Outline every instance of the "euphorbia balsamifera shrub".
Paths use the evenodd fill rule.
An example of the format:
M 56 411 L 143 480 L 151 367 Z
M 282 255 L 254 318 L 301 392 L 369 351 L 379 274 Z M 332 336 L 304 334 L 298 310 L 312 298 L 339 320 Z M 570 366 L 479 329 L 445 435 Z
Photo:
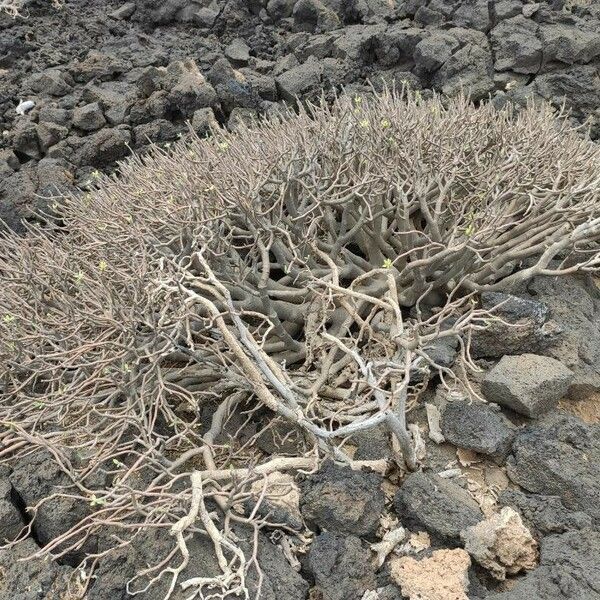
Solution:
M 477 307 L 476 293 L 508 286 L 536 275 L 555 275 L 598 266 L 600 150 L 545 107 L 518 112 L 473 106 L 464 98 L 445 100 L 386 94 L 370 99 L 343 97 L 332 106 L 318 107 L 202 140 L 194 138 L 124 163 L 119 176 L 100 181 L 96 190 L 61 200 L 56 226 L 31 230 L 23 238 L 8 234 L 0 241 L 1 383 L 2 458 L 10 462 L 43 447 L 73 484 L 40 501 L 40 508 L 69 496 L 90 508 L 86 519 L 65 523 L 64 532 L 39 551 L 71 555 L 106 527 L 118 530 L 123 545 L 149 526 L 169 530 L 183 558 L 177 569 L 161 559 L 145 576 L 161 575 L 171 591 L 188 563 L 185 536 L 201 527 L 214 543 L 220 570 L 214 577 L 185 579 L 186 587 L 243 591 L 250 562 L 232 541 L 233 523 L 260 528 L 265 520 L 241 514 L 257 480 L 279 471 L 312 468 L 325 455 L 354 465 L 345 443 L 349 435 L 377 426 L 385 427 L 393 442 L 396 468 L 416 468 L 415 431 L 407 422 L 407 409 L 414 405 L 424 371 L 451 377 L 448 366 L 435 363 L 428 349 L 442 338 L 457 338 L 463 364 L 469 364 L 468 334 L 492 317 Z M 287 422 L 297 434 L 297 454 L 269 457 L 252 438 L 222 437 L 236 414 L 267 428 Z M 204 504 L 207 499 L 228 518 L 215 521 Z

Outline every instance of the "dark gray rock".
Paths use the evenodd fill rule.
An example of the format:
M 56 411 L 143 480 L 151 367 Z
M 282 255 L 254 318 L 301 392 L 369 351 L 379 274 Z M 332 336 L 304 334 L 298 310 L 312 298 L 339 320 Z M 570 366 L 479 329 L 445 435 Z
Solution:
M 488 47 L 475 44 L 467 44 L 454 53 L 439 69 L 435 74 L 432 80 L 432 86 L 447 95 L 454 96 L 464 91 L 474 100 L 484 99 L 494 90 L 492 56 Z
M 528 494 L 516 489 L 506 489 L 499 495 L 499 503 L 503 506 L 510 506 L 519 512 L 523 518 L 540 537 L 551 534 L 562 533 L 572 530 L 588 529 L 592 527 L 592 517 L 581 511 L 572 511 L 566 508 L 558 496 L 552 496 L 533 494 Z
M 162 119 L 139 125 L 133 129 L 134 138 L 136 147 L 144 146 L 150 143 L 162 144 L 176 139 L 179 133 L 176 127 L 169 121 Z
M 460 532 L 466 528 L 474 525 L 484 518 L 478 505 L 468 492 L 456 484 L 431 473 L 413 473 L 407 476 L 394 499 L 394 507 L 402 523 L 410 527 L 423 528 L 442 541 L 448 543 L 459 543 L 460 537 Z
M 554 24 L 544 24 L 540 26 L 540 39 L 543 46 L 545 62 L 558 61 L 568 64 L 583 63 L 588 63 L 600 55 L 600 31 L 588 30 L 583 23 L 573 24 L 558 23 Z
M 388 27 L 382 34 L 379 39 L 375 52 L 378 62 L 383 68 L 392 67 L 409 71 L 414 65 L 413 55 L 416 47 L 427 35 L 426 31 L 420 28 L 414 27 L 408 27 L 403 23 L 398 23 Z
M 341 25 L 340 17 L 332 10 L 319 0 L 298 0 L 295 4 L 293 10 L 294 27 L 296 31 L 305 31 L 315 33 L 334 30 L 339 28 Z
M 129 111 L 136 101 L 138 96 L 138 93 L 135 85 L 121 81 L 110 81 L 97 84 L 89 84 L 84 88 L 83 95 L 84 102 L 92 103 L 97 102 L 101 107 L 105 117 L 109 124 L 114 126 L 126 123 Z
M 222 58 L 215 62 L 208 74 L 208 80 L 214 88 L 217 97 L 224 112 L 228 114 L 236 107 L 243 108 L 258 109 L 261 103 L 261 99 L 256 90 L 254 90 L 251 83 L 241 72 L 234 69 L 226 59 Z
M 385 501 L 381 487 L 382 479 L 380 475 L 358 471 L 328 463 L 313 475 L 308 476 L 301 486 L 300 506 L 303 517 L 309 522 L 325 530 L 364 536 L 373 536 L 378 528 L 380 515 L 383 511 Z
M 21 541 L 14 546 L 0 551 L 0 599 L 23 600 L 59 599 L 64 596 L 69 588 L 69 580 L 74 576 L 74 571 L 71 567 L 64 565 L 60 566 L 55 562 L 41 559 L 29 560 L 22 560 L 37 552 L 39 548 L 32 539 L 28 538 Z
M 579 118 L 594 117 L 594 112 L 600 105 L 600 81 L 598 80 L 596 67 L 592 65 L 573 65 L 567 69 L 548 73 L 544 73 L 535 78 L 534 87 L 535 93 L 555 106 L 559 106 L 565 101 L 567 108 L 572 109 Z M 599 122 L 598 116 L 595 123 Z
M 508 408 L 529 417 L 537 417 L 554 408 L 560 399 L 565 396 L 573 377 L 573 372 L 554 358 L 531 354 L 523 354 L 515 356 L 505 356 L 489 371 L 484 375 L 481 386 L 482 392 L 487 400 Z
M 510 478 L 524 489 L 532 493 L 559 497 L 565 506 L 571 511 L 583 511 L 592 517 L 596 526 L 600 523 L 600 434 L 600 426 L 587 424 L 575 417 L 558 415 L 546 422 L 532 425 L 520 432 L 513 442 L 512 454 L 507 461 L 507 470 Z
M 275 78 L 267 75 L 264 75 L 248 68 L 243 68 L 238 71 L 241 73 L 252 89 L 261 99 L 274 102 L 278 100 L 277 86 L 276 85 Z
M 14 152 L 30 159 L 37 159 L 41 157 L 41 152 L 39 147 L 39 143 L 36 125 L 34 123 L 27 121 L 23 121 L 18 124 L 14 131 L 12 145 Z
M 63 126 L 68 127 L 72 119 L 72 113 L 71 111 L 52 104 L 45 104 L 40 109 L 38 116 L 38 122 L 42 123 L 46 122 L 53 123 Z
M 106 120 L 99 102 L 94 102 L 75 109 L 73 113 L 73 125 L 79 129 L 86 131 L 94 131 L 99 129 L 106 124 Z
M 127 600 L 131 597 L 126 590 L 127 582 L 148 566 L 157 564 L 166 558 L 173 547 L 173 540 L 164 530 L 148 529 L 136 536 L 128 546 L 113 551 L 99 562 L 94 581 L 88 593 L 88 600 Z M 190 563 L 180 576 L 182 580 L 200 574 L 207 577 L 214 576 L 220 572 L 211 542 L 206 536 L 196 535 L 186 543 L 190 552 Z M 168 578 L 163 578 L 146 591 L 136 596 L 142 600 L 151 600 L 164 597 L 169 586 Z M 141 590 L 149 583 L 148 578 L 140 578 L 131 589 L 135 591 Z M 187 595 L 177 588 L 173 600 L 183 600 Z M 178 556 L 172 560 L 174 567 L 180 559 Z
M 544 538 L 541 543 L 540 566 L 518 581 L 511 591 L 488 595 L 486 600 L 519 600 L 539 598 L 545 600 L 593 600 L 600 597 L 600 571 L 597 567 L 600 563 L 600 533 L 593 531 L 571 532 L 560 535 L 554 535 Z
M 344 4 L 343 8 L 345 21 L 351 23 L 359 22 L 365 24 L 378 23 L 393 19 L 396 3 L 386 0 L 347 0 Z
M 0 179 L 7 177 L 16 171 L 20 168 L 20 163 L 17 157 L 11 149 L 4 149 L 0 151 Z
M 123 58 L 112 52 L 108 53 L 96 50 L 90 50 L 86 56 L 82 61 L 76 60 L 71 63 L 69 67 L 71 74 L 75 80 L 80 83 L 86 83 L 93 80 L 98 81 L 108 81 L 130 70 L 132 66 L 131 62 Z
M 39 147 L 42 154 L 45 155 L 51 147 L 67 137 L 69 132 L 68 128 L 54 123 L 41 122 L 36 127 Z
M 104 128 L 86 138 L 82 147 L 77 151 L 76 162 L 80 165 L 90 165 L 94 167 L 104 167 L 117 161 L 123 158 L 129 154 L 129 150 L 128 145 L 132 139 L 130 133 L 126 130 L 115 128 Z
M 297 99 L 315 92 L 320 86 L 323 74 L 323 64 L 319 61 L 310 61 L 287 71 L 276 78 L 276 82 L 279 94 L 283 99 L 294 103 Z
M 520 15 L 501 21 L 491 32 L 490 38 L 495 57 L 494 68 L 498 71 L 509 70 L 518 73 L 524 73 L 529 74 L 538 72 L 542 64 L 543 52 L 543 47 L 538 35 L 538 26 L 535 22 Z
M 514 355 L 527 353 L 542 354 L 556 341 L 561 332 L 560 326 L 554 321 L 550 319 L 550 311 L 548 306 L 531 298 L 520 297 L 500 292 L 484 292 L 481 296 L 481 304 L 483 309 L 490 311 L 497 320 L 493 322 L 486 329 L 474 331 L 471 338 L 471 352 L 473 357 L 499 358 L 507 354 Z
M 422 4 L 414 14 L 414 21 L 415 23 L 424 27 L 430 27 L 441 26 L 446 20 L 444 12 L 436 10 Z
M 15 172 L 0 180 L 0 219 L 12 230 L 21 233 L 24 231 L 22 222 L 27 217 L 30 210 L 30 204 L 34 200 L 37 189 L 37 181 L 32 173 L 32 169 L 23 168 Z
M 167 531 L 147 529 L 135 537 L 129 546 L 112 552 L 100 561 L 95 578 L 88 595 L 88 600 L 129 600 L 130 596 L 126 590 L 127 581 L 150 565 L 155 565 L 166 559 L 174 547 L 174 541 Z M 261 600 L 278 600 L 282 598 L 293 600 L 305 600 L 309 585 L 292 569 L 280 548 L 272 544 L 263 534 L 259 532 L 256 558 L 262 572 Z M 198 576 L 211 577 L 221 573 L 212 542 L 207 536 L 198 534 L 186 542 L 190 553 L 190 562 L 181 574 L 179 581 Z M 141 600 L 154 600 L 165 596 L 170 583 L 169 578 L 163 577 L 146 591 L 135 596 Z M 247 529 L 236 527 L 235 532 L 240 548 L 248 559 L 254 552 L 254 532 Z M 258 598 L 259 574 L 252 566 L 246 576 L 251 598 Z M 184 600 L 189 597 L 191 590 L 183 591 L 177 585 L 171 600 Z M 149 578 L 141 577 L 132 589 L 138 592 L 149 583 Z M 177 554 L 168 564 L 173 567 L 177 566 L 181 559 Z
M 497 22 L 522 14 L 523 4 L 523 0 L 497 0 L 493 5 L 493 10 Z
M 251 598 L 258 598 L 266 600 L 279 600 L 284 598 L 288 600 L 306 600 L 309 586 L 302 576 L 293 569 L 285 557 L 281 548 L 270 542 L 264 534 L 259 534 L 256 556 L 262 573 L 262 583 L 256 569 L 251 569 L 248 578 L 248 585 Z M 247 557 L 252 556 L 254 549 L 253 538 L 253 532 L 246 532 L 245 537 L 239 546 Z M 259 594 L 259 583 L 260 585 L 260 597 Z
M 24 523 L 21 514 L 15 505 L 13 499 L 12 487 L 9 481 L 9 469 L 0 466 L 0 545 L 6 542 L 15 540 L 24 526 Z
M 198 136 L 203 137 L 208 136 L 212 129 L 218 128 L 218 124 L 213 111 L 211 108 L 202 108 L 204 109 L 199 109 L 194 112 L 191 124 L 193 130 Z
M 217 98 L 216 92 L 200 72 L 194 60 L 172 62 L 167 68 L 165 76 L 165 87 L 168 91 L 168 99 L 171 110 L 184 117 L 191 117 L 195 110 L 212 106 L 216 104 Z
M 14 466 L 9 478 L 11 484 L 15 492 L 26 507 L 31 508 L 44 499 L 60 493 L 67 494 L 72 488 L 72 483 L 68 476 L 62 471 L 50 453 L 44 450 L 20 459 Z M 78 523 L 90 513 L 90 509 L 88 505 L 76 499 L 62 496 L 56 496 L 41 504 L 33 518 L 32 530 L 40 543 L 45 544 L 62 534 Z M 93 550 L 96 542 L 90 539 L 86 545 L 86 550 Z
M 532 297 L 548 306 L 553 320 L 558 324 L 562 332 L 555 342 L 545 353 L 559 360 L 575 373 L 569 389 L 569 396 L 575 399 L 584 397 L 600 389 L 600 292 L 590 277 L 566 276 L 555 278 L 535 278 L 527 288 Z
M 368 64 L 372 62 L 372 55 L 380 37 L 385 30 L 385 26 L 376 24 L 367 26 L 363 25 L 355 25 L 344 28 L 343 32 L 337 37 L 333 43 L 333 57 L 348 61 L 352 63 L 364 64 Z
M 415 46 L 413 57 L 418 71 L 425 73 L 434 73 L 452 56 L 453 52 L 459 48 L 459 42 L 455 37 L 445 32 L 435 32 L 422 40 Z
M 218 3 L 215 1 L 206 7 L 198 8 L 193 15 L 192 21 L 198 26 L 206 28 L 211 28 L 215 25 L 216 21 L 220 14 L 220 9 Z
M 484 32 L 488 31 L 491 25 L 490 16 L 490 12 L 488 0 L 464 0 L 459 2 L 453 14 L 452 19 L 453 23 L 459 26 Z
M 243 39 L 235 38 L 225 49 L 225 57 L 230 61 L 233 66 L 241 67 L 247 65 L 250 59 L 250 48 Z
M 445 440 L 456 446 L 491 456 L 498 462 L 503 462 L 507 455 L 516 432 L 511 423 L 498 411 L 486 404 L 475 402 L 447 402 L 442 414 L 441 427 Z
M 283 19 L 292 16 L 293 9 L 296 2 L 296 0 L 268 0 L 266 7 L 267 12 L 270 17 L 274 20 Z
M 135 125 L 147 123 L 153 120 L 166 118 L 169 114 L 169 103 L 168 92 L 161 90 L 156 90 L 145 100 L 139 100 L 130 108 L 129 115 L 129 121 Z M 209 107 L 205 110 L 211 110 Z
M 46 71 L 32 75 L 24 84 L 34 92 L 59 97 L 69 94 L 72 90 L 72 86 L 69 80 L 70 76 L 57 69 L 50 69 Z
M 352 444 L 356 445 L 356 451 L 354 455 L 354 460 L 377 460 L 390 458 L 393 454 L 389 432 L 382 426 L 378 426 L 365 431 L 362 431 L 352 436 Z
M 315 587 L 323 600 L 357 600 L 363 597 L 365 591 L 376 589 L 377 585 L 374 569 L 371 562 L 371 553 L 358 537 L 327 532 L 321 534 L 313 541 L 309 553 L 309 570 L 315 580 Z
M 254 109 L 235 107 L 230 114 L 227 123 L 227 128 L 231 131 L 242 129 L 244 126 L 248 126 L 257 121 L 258 117 L 258 112 Z

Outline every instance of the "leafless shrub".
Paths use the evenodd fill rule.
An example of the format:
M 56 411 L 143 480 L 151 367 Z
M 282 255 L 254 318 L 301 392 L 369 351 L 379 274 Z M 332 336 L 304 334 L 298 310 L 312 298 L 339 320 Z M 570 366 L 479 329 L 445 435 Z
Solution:
M 0 0 L 0 14 L 5 13 L 14 18 L 24 15 L 23 11 L 26 3 L 25 0 Z M 53 8 L 58 9 L 62 8 L 63 5 L 62 0 L 49 0 L 49 2 Z
M 539 275 L 555 275 L 598 266 L 600 151 L 552 116 L 550 109 L 496 112 L 492 107 L 473 108 L 464 98 L 444 102 L 386 95 L 371 101 L 349 98 L 292 118 L 180 143 L 169 153 L 160 150 L 124 163 L 121 178 L 102 181 L 98 188 L 80 197 L 66 198 L 61 209 L 64 226 L 51 230 L 32 229 L 26 237 L 8 235 L 0 242 L 1 403 L 0 457 L 10 461 L 41 447 L 48 450 L 73 482 L 72 489 L 58 492 L 44 502 L 67 494 L 91 505 L 90 515 L 39 551 L 62 556 L 104 527 L 119 531 L 122 545 L 144 527 L 169 529 L 183 558 L 179 568 L 162 561 L 144 576 L 169 579 L 172 591 L 189 559 L 186 536 L 199 531 L 212 538 L 222 571 L 218 577 L 195 577 L 180 584 L 201 596 L 210 589 L 216 598 L 249 591 L 245 577 L 255 559 L 240 552 L 231 534 L 234 523 L 259 528 L 266 521 L 239 511 L 254 483 L 272 472 L 313 468 L 328 454 L 357 468 L 344 448 L 350 433 L 385 424 L 395 443 L 397 468 L 417 468 L 415 442 L 406 423 L 406 409 L 417 400 L 418 382 L 429 373 L 453 374 L 430 358 L 430 347 L 446 336 L 459 340 L 463 364 L 469 365 L 469 331 L 484 326 L 490 315 L 478 309 L 474 294 Z M 218 440 L 230 416 L 243 409 L 250 419 L 260 411 L 293 424 L 305 438 L 297 456 L 265 456 L 251 438 L 247 444 L 227 448 Z M 200 409 L 208 403 L 217 404 L 208 432 L 200 432 Z M 227 517 L 217 523 L 205 505 L 210 498 Z M 104 487 L 91 483 L 97 473 L 107 474 L 110 483 Z

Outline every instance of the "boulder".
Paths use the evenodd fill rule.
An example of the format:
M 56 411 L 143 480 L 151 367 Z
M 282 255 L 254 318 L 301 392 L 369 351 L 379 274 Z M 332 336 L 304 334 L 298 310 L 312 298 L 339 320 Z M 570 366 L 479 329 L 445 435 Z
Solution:
M 121 81 L 110 81 L 97 84 L 88 84 L 84 89 L 83 94 L 83 98 L 86 102 L 99 104 L 108 123 L 113 126 L 119 125 L 127 122 L 129 112 L 139 96 L 135 85 Z
M 28 78 L 25 84 L 32 91 L 36 93 L 45 94 L 57 97 L 61 97 L 70 93 L 73 88 L 73 81 L 69 75 L 57 69 L 50 69 L 43 72 L 35 74 Z
M 491 42 L 495 57 L 494 68 L 498 71 L 509 70 L 518 73 L 532 74 L 538 72 L 541 66 L 543 57 L 543 46 L 538 36 L 538 25 L 533 21 L 521 15 L 516 16 L 502 21 L 492 29 L 490 36 Z
M 225 58 L 220 58 L 213 65 L 208 75 L 208 79 L 210 83 L 214 88 L 218 100 L 223 110 L 227 115 L 236 107 L 242 108 L 257 109 L 260 107 L 261 99 L 256 90 L 253 89 L 251 82 L 246 78 L 242 72 L 235 70 Z
M 75 162 L 81 166 L 104 167 L 110 165 L 130 154 L 128 146 L 131 140 L 131 136 L 128 130 L 115 128 L 105 128 L 85 138 L 83 145 L 78 150 L 75 157 Z
M 107 53 L 96 50 L 90 50 L 86 56 L 82 61 L 76 60 L 71 63 L 69 67 L 71 74 L 75 80 L 80 83 L 86 83 L 92 80 L 98 81 L 108 81 L 130 70 L 132 66 L 130 61 L 120 57 L 115 53 Z
M 454 483 L 431 473 L 413 473 L 407 476 L 394 498 L 394 507 L 403 524 L 417 528 L 423 528 L 442 541 L 452 543 L 458 543 L 460 539 L 460 532 L 467 528 L 474 525 L 484 518 L 478 505 L 466 490 Z
M 498 411 L 484 403 L 455 401 L 447 403 L 442 413 L 441 430 L 445 439 L 453 445 L 493 457 L 498 462 L 503 462 L 509 452 L 515 433 L 515 429 L 509 421 Z
M 266 7 L 266 10 L 269 16 L 275 21 L 281 19 L 287 18 L 292 16 L 293 10 L 296 0 L 268 0 Z
M 16 463 L 9 477 L 10 482 L 16 495 L 26 508 L 31 508 L 44 499 L 61 492 L 68 494 L 72 483 L 68 476 L 61 470 L 51 454 L 44 450 L 27 456 Z M 32 529 L 36 539 L 42 544 L 46 544 L 67 531 L 90 514 L 90 507 L 76 498 L 67 497 L 59 495 L 43 502 L 38 508 L 34 517 Z M 95 547 L 95 540 L 88 539 L 85 547 L 86 551 L 93 551 Z M 79 552 L 77 557 L 70 557 L 75 559 L 79 558 Z
M 573 372 L 556 359 L 549 357 L 531 354 L 524 354 L 516 356 L 505 356 L 489 371 L 484 375 L 481 386 L 482 392 L 487 400 L 511 409 L 530 418 L 538 417 L 555 407 L 560 399 L 566 395 L 573 377 Z
M 38 123 L 53 123 L 62 126 L 68 127 L 72 120 L 72 111 L 58 107 L 55 103 L 41 105 L 38 115 Z
M 36 125 L 33 122 L 25 121 L 18 123 L 18 125 L 14 131 L 12 145 L 13 150 L 17 155 L 21 155 L 29 159 L 38 159 L 41 157 L 41 153 Z
M 547 305 L 532 298 L 523 297 L 501 292 L 482 292 L 481 297 L 481 304 L 483 309 L 490 311 L 496 319 L 487 328 L 473 332 L 471 340 L 471 352 L 473 357 L 499 358 L 504 355 L 509 354 L 513 355 L 526 353 L 543 354 L 552 344 L 556 342 L 561 332 L 560 326 L 550 318 L 550 310 Z
M 210 134 L 211 129 L 217 129 L 219 125 L 211 108 L 203 108 L 195 111 L 192 118 L 191 125 L 194 132 L 200 137 L 204 137 Z
M 581 511 L 573 511 L 566 508 L 558 496 L 553 496 L 534 494 L 528 494 L 516 489 L 506 489 L 499 495 L 499 505 L 504 506 L 509 506 L 518 511 L 526 523 L 541 537 L 551 534 L 562 533 L 573 530 L 586 529 L 592 527 L 592 517 Z
M 144 146 L 150 143 L 161 144 L 177 139 L 179 133 L 177 129 L 171 122 L 163 119 L 158 120 L 136 126 L 133 131 L 134 138 L 136 147 Z
M 600 82 L 597 76 L 596 66 L 590 65 L 574 65 L 568 68 L 540 74 L 534 81 L 534 89 L 536 94 L 558 107 L 565 103 L 567 108 L 572 109 L 578 118 L 594 117 L 594 112 L 600 104 Z M 596 113 L 596 124 L 600 121 Z
M 21 514 L 13 502 L 13 494 L 12 487 L 8 479 L 9 471 L 6 467 L 0 467 L 0 545 L 6 542 L 15 540 L 24 526 L 24 523 Z
M 548 307 L 552 319 L 557 325 L 561 332 L 543 352 L 559 360 L 574 373 L 568 392 L 569 396 L 574 399 L 581 399 L 600 389 L 600 292 L 590 276 L 565 276 L 556 278 L 538 277 L 528 284 L 526 293 L 521 295 L 543 303 Z
M 130 597 L 126 590 L 127 582 L 138 573 L 167 559 L 174 548 L 174 539 L 164 530 L 146 529 L 134 538 L 129 546 L 117 549 L 101 559 L 86 600 L 125 600 Z M 277 600 L 284 598 L 291 600 L 305 600 L 309 585 L 292 569 L 281 550 L 269 541 L 263 533 L 258 534 L 256 548 L 254 544 L 254 531 L 247 528 L 235 527 L 235 534 L 239 547 L 248 559 L 256 551 L 256 559 L 262 572 L 261 600 Z M 221 573 L 211 540 L 205 535 L 196 534 L 186 541 L 190 554 L 189 563 L 180 575 L 179 582 L 197 576 L 211 577 Z M 145 591 L 135 596 L 141 600 L 152 600 L 165 597 L 170 585 L 170 578 L 164 576 Z M 257 591 L 260 579 L 255 567 L 251 567 L 245 577 L 251 598 L 258 597 Z M 190 597 L 191 590 L 184 591 L 177 585 L 170 600 L 185 600 Z M 149 584 L 149 576 L 143 576 L 129 589 L 140 590 Z M 173 569 L 181 562 L 180 555 L 175 554 L 168 563 Z
M 453 52 L 459 48 L 459 43 L 455 37 L 445 32 L 435 32 L 421 40 L 415 47 L 413 57 L 417 68 L 419 72 L 430 74 L 436 71 L 452 56 Z
M 166 69 L 164 88 L 168 91 L 169 108 L 184 117 L 191 117 L 195 110 L 216 105 L 217 95 L 215 91 L 200 72 L 195 62 L 190 60 L 172 62 Z
M 316 33 L 338 29 L 342 25 L 338 15 L 324 3 L 319 0 L 299 0 L 295 3 L 292 14 L 295 30 Z
M 385 500 L 381 489 L 382 479 L 378 474 L 352 470 L 347 467 L 341 467 L 329 462 L 317 472 L 307 477 L 301 484 L 301 512 L 306 521 L 325 530 L 362 536 L 374 536 L 379 525 L 379 518 L 383 511 Z
M 235 38 L 225 49 L 225 57 L 230 61 L 233 66 L 237 66 L 239 67 L 247 65 L 250 59 L 250 48 L 243 39 Z
M 463 0 L 457 3 L 457 7 L 452 16 L 453 23 L 459 26 L 484 32 L 488 31 L 491 25 L 490 14 L 490 10 L 488 0 Z
M 311 546 L 308 558 L 308 565 L 310 573 L 314 577 L 316 590 L 322 600 L 356 600 L 362 598 L 366 591 L 377 589 L 377 582 L 368 547 L 356 536 L 345 536 L 337 533 L 325 532 L 316 537 Z
M 467 44 L 454 53 L 439 69 L 432 79 L 432 86 L 436 89 L 449 96 L 454 96 L 462 92 L 466 93 L 474 100 L 484 99 L 494 90 L 492 56 L 488 47 L 477 44 Z
M 36 127 L 39 147 L 42 154 L 45 155 L 51 147 L 67 137 L 69 132 L 67 128 L 55 123 L 47 122 L 41 122 Z
M 98 102 L 94 102 L 75 109 L 73 113 L 73 125 L 79 129 L 86 131 L 94 131 L 104 126 L 106 122 L 101 106 Z
M 75 574 L 74 568 L 64 565 L 58 565 L 55 561 L 42 559 L 24 560 L 40 549 L 30 537 L 19 542 L 13 547 L 0 550 L 0 598 L 19 600 L 56 599 L 68 597 Z
M 310 61 L 294 67 L 278 76 L 276 79 L 277 88 L 280 96 L 285 100 L 291 102 L 295 102 L 297 98 L 301 98 L 309 94 L 313 93 L 319 88 L 323 74 L 323 64 L 319 61 Z
M 512 453 L 507 462 L 507 471 L 510 478 L 528 492 L 559 497 L 566 508 L 572 511 L 583 511 L 592 518 L 597 527 L 600 523 L 600 445 L 600 425 L 588 425 L 576 417 L 564 415 L 557 415 L 546 422 L 532 425 L 519 432 L 513 443 Z
M 600 32 L 587 29 L 579 24 L 569 24 L 558 23 L 554 24 L 544 24 L 540 26 L 540 39 L 544 49 L 544 58 L 545 62 L 558 61 L 568 64 L 583 63 L 588 63 L 600 55 Z

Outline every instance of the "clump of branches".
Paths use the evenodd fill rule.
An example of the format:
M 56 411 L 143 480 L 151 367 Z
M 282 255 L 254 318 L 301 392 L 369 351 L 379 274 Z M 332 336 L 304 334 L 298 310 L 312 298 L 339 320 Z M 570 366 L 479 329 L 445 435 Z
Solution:
M 10 17 L 15 18 L 23 16 L 23 11 L 26 4 L 26 0 L 0 0 L 0 14 L 3 13 L 8 14 Z M 63 0 L 50 0 L 50 3 L 53 8 L 58 9 L 62 8 L 63 4 Z
M 111 546 L 90 554 L 90 561 L 129 543 L 144 527 L 169 530 L 182 559 L 177 568 L 164 560 L 143 574 L 152 581 L 168 579 L 168 599 L 190 559 L 186 543 L 192 533 L 210 536 L 221 572 L 178 582 L 202 598 L 249 594 L 245 577 L 254 557 L 243 556 L 235 542 L 234 525 L 261 528 L 270 521 L 241 509 L 257 482 L 276 472 L 314 468 L 325 455 L 357 467 L 346 448 L 349 436 L 376 426 L 386 427 L 394 444 L 396 468 L 417 469 L 417 432 L 407 424 L 407 409 L 417 401 L 422 382 L 437 374 L 444 380 L 456 374 L 434 360 L 431 349 L 446 337 L 457 341 L 462 364 L 469 367 L 469 334 L 492 318 L 477 305 L 476 293 L 517 283 L 537 275 L 557 275 L 598 267 L 600 150 L 573 131 L 548 108 L 518 112 L 473 107 L 465 97 L 447 101 L 386 93 L 370 100 L 343 97 L 332 106 L 311 107 L 297 115 L 249 126 L 233 133 L 215 131 L 211 140 L 189 139 L 168 152 L 159 149 L 123 164 L 119 178 L 101 180 L 96 190 L 63 199 L 55 227 L 31 228 L 26 236 L 5 235 L 0 242 L 0 350 L 1 356 L 0 457 L 9 463 L 41 448 L 48 452 L 72 482 L 34 507 L 66 497 L 91 505 L 90 513 L 40 550 L 40 554 L 71 555 L 103 529 L 120 532 Z M 302 438 L 297 455 L 267 456 L 253 438 L 236 449 L 218 442 L 232 417 L 243 412 L 244 418 L 288 423 Z M 201 423 L 205 406 L 213 406 L 210 423 Z M 222 513 L 218 521 L 207 505 Z

